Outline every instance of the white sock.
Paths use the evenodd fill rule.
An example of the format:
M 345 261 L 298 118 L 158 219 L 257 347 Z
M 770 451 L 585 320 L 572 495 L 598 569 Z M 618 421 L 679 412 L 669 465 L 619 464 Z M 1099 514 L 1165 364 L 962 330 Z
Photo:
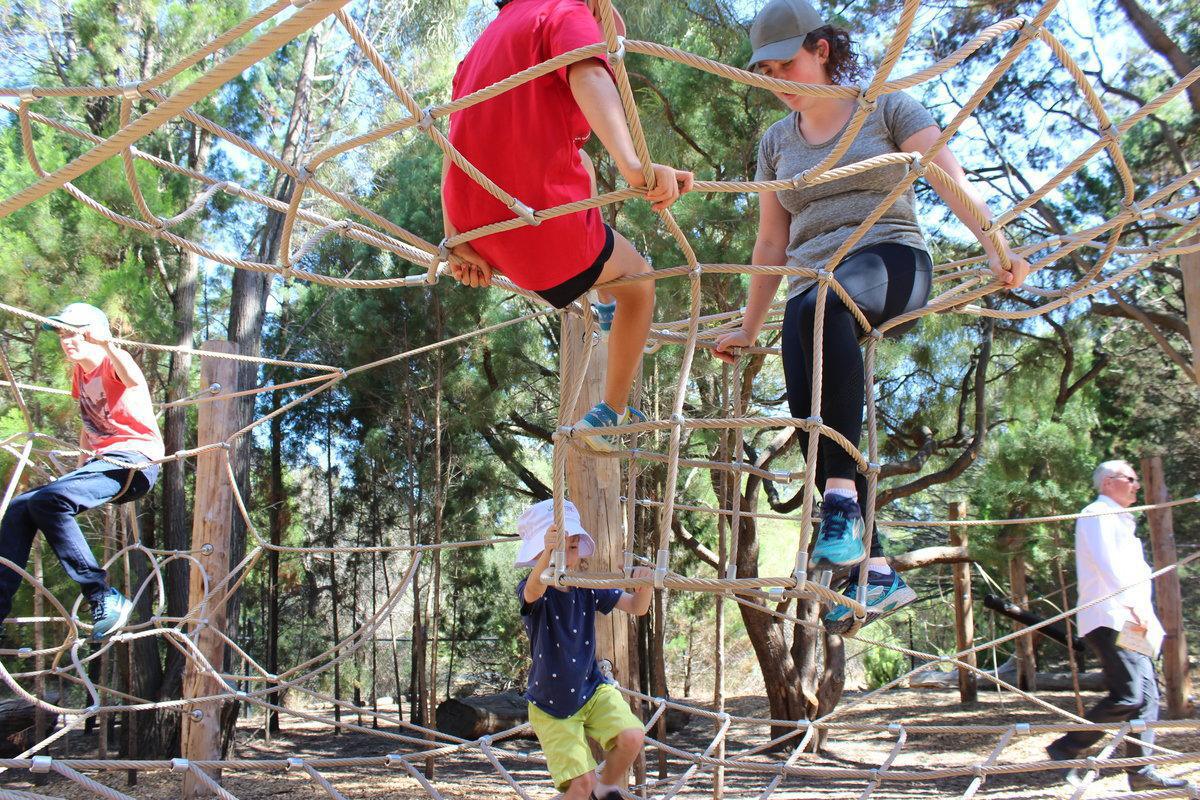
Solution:
M 881 575 L 891 575 L 894 570 L 890 565 L 876 565 L 872 564 L 868 566 L 869 571 Z
M 834 488 L 828 488 L 823 492 L 824 496 L 837 496 L 846 497 L 857 501 L 858 497 L 856 489 Z
M 609 785 L 597 781 L 593 790 L 594 796 L 601 799 L 606 798 L 609 793 L 617 790 L 619 788 L 615 785 Z

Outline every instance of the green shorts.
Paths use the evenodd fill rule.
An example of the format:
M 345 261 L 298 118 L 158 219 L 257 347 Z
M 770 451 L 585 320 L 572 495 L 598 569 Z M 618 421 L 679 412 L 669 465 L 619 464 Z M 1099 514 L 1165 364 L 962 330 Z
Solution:
M 597 741 L 605 751 L 610 750 L 614 740 L 622 731 L 634 728 L 641 730 L 642 725 L 618 690 L 610 684 L 602 683 L 584 706 L 568 718 L 558 718 L 544 712 L 533 703 L 529 703 L 529 720 L 544 752 L 553 782 L 560 792 L 564 792 L 574 779 L 595 769 L 596 764 L 587 741 L 588 737 Z

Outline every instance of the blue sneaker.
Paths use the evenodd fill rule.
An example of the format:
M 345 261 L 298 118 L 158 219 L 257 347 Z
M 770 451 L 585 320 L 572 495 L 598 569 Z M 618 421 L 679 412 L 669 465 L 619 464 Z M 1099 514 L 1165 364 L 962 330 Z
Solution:
M 117 632 L 127 624 L 133 609 L 133 604 L 119 592 L 111 587 L 106 593 L 92 601 L 93 625 L 91 640 L 98 642 Z
M 817 540 L 812 552 L 811 561 L 813 569 L 828 569 L 853 566 L 865 559 L 866 552 L 862 541 L 865 527 L 859 506 L 855 499 L 838 495 L 826 495 L 822 501 L 821 512 L 822 519 Z
M 909 605 L 917 599 L 915 592 L 903 581 L 898 572 L 893 570 L 889 575 L 873 571 L 868 572 L 866 595 L 867 616 L 864 624 L 868 624 L 891 614 L 903 607 Z M 823 621 L 826 632 L 834 634 L 843 634 L 853 626 L 854 617 L 850 607 L 838 605 L 826 614 Z M 856 571 L 851 574 L 849 583 L 842 589 L 842 595 L 854 600 L 857 594 L 858 576 Z
M 580 428 L 602 428 L 631 423 L 645 422 L 647 418 L 643 413 L 631 407 L 627 407 L 620 416 L 605 402 L 600 402 L 590 410 L 576 426 Z M 601 452 L 611 452 L 618 448 L 608 436 L 589 436 L 582 437 L 582 441 L 591 449 Z
M 615 313 L 616 307 L 616 301 L 609 303 L 592 302 L 592 307 L 597 317 L 600 330 L 605 333 L 610 331 Z

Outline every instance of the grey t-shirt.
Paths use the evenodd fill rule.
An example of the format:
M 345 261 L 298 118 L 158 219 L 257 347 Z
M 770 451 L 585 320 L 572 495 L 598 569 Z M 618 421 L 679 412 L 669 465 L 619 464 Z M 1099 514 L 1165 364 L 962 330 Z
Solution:
M 787 251 L 788 265 L 821 269 L 861 222 L 868 217 L 906 174 L 906 165 L 887 165 L 847 178 L 816 185 L 780 191 L 776 195 L 791 217 Z M 881 96 L 847 152 L 835 166 L 842 166 L 900 150 L 900 144 L 916 132 L 936 123 L 926 108 L 902 91 Z M 791 178 L 819 164 L 832 150 L 842 131 L 822 145 L 811 145 L 799 134 L 797 113 L 793 112 L 769 127 L 760 142 L 756 174 L 757 181 Z M 915 214 L 915 195 L 910 187 L 857 243 L 855 249 L 887 241 L 929 251 Z M 810 279 L 789 275 L 789 300 L 813 283 Z

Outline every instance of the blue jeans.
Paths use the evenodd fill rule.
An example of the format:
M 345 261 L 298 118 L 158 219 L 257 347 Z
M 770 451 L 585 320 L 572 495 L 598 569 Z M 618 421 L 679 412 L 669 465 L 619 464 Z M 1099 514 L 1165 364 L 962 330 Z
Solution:
M 27 565 L 36 532 L 40 529 L 58 557 L 67 575 L 79 584 L 82 594 L 89 600 L 94 600 L 108 590 L 105 570 L 100 567 L 75 519 L 76 515 L 109 502 L 128 502 L 144 496 L 154 485 L 160 469 L 157 463 L 141 470 L 124 468 L 98 459 L 92 459 L 79 468 L 47 484 L 14 497 L 0 524 L 0 556 L 22 566 Z M 20 575 L 5 565 L 0 565 L 0 621 L 11 612 L 13 598 L 22 581 Z M 103 454 L 107 458 L 134 465 L 146 462 L 147 456 L 134 451 L 114 451 Z

